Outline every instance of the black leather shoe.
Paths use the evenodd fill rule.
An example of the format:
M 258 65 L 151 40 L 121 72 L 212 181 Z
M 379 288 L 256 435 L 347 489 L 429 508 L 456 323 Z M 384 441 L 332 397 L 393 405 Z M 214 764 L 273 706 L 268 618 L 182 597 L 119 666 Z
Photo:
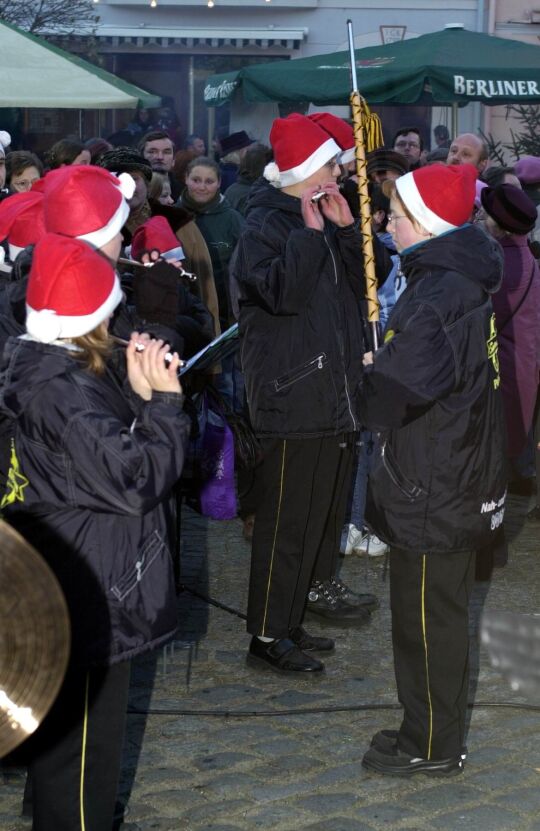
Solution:
M 370 609 L 364 606 L 351 606 L 339 596 L 329 580 L 323 583 L 315 582 L 310 589 L 306 606 L 306 612 L 317 616 L 324 620 L 335 623 L 354 624 L 365 623 L 370 620 Z
M 345 601 L 348 605 L 364 607 L 372 611 L 379 607 L 379 600 L 375 595 L 368 593 L 358 593 L 354 592 L 346 585 L 334 577 L 329 581 L 334 591 L 341 600 Z
M 396 744 L 384 750 L 376 746 L 372 746 L 366 753 L 362 760 L 362 766 L 368 770 L 387 775 L 400 776 L 405 777 L 420 773 L 439 777 L 456 775 L 462 772 L 464 767 L 464 761 L 461 756 L 435 760 L 414 757 L 400 750 Z
M 247 659 L 248 665 L 259 668 L 263 667 L 271 669 L 279 673 L 286 674 L 295 673 L 314 674 L 323 672 L 325 666 L 319 661 L 306 654 L 289 638 L 278 639 L 268 643 L 261 641 L 258 637 L 253 637 L 250 643 Z
M 371 746 L 376 748 L 381 751 L 386 752 L 397 746 L 399 732 L 396 730 L 385 730 L 383 729 L 374 734 L 371 740 Z M 465 762 L 468 752 L 466 745 L 462 746 L 461 759 Z
M 334 640 L 330 638 L 320 637 L 314 636 L 308 633 L 300 626 L 293 628 L 289 633 L 290 639 L 295 643 L 297 647 L 303 651 L 311 651 L 330 652 L 334 650 L 335 644 Z

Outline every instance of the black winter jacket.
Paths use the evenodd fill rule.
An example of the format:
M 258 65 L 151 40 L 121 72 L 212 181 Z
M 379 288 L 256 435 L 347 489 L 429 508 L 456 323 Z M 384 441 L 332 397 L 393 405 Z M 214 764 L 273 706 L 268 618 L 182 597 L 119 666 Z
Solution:
M 351 432 L 359 429 L 356 400 L 362 372 L 363 332 L 360 310 L 364 283 L 360 233 L 355 226 L 341 228 L 328 224 L 324 232 L 306 228 L 302 217 L 300 200 L 282 192 L 263 180 L 255 182 L 249 202 L 246 226 L 231 262 L 231 293 L 239 318 L 240 352 L 252 425 L 259 436 L 313 437 Z
M 72 624 L 72 662 L 82 665 L 103 665 L 118 662 L 167 641 L 178 626 L 165 502 L 182 471 L 189 421 L 182 411 L 182 395 L 154 393 L 151 402 L 140 401 L 140 412 L 136 415 L 111 374 L 98 377 L 84 370 L 66 348 L 12 337 L 5 346 L 0 411 L 13 420 L 14 443 L 8 484 L 2 507 L 6 520 L 40 551 L 56 575 L 66 596 Z
M 370 476 L 366 519 L 378 536 L 395 547 L 424 553 L 469 550 L 488 544 L 502 522 L 506 487 L 504 433 L 495 327 L 490 295 L 499 288 L 502 275 L 502 260 L 499 248 L 479 227 L 467 226 L 409 249 L 402 254 L 401 264 L 408 286 L 395 305 L 388 321 L 384 346 L 376 353 L 373 368 L 365 373 L 361 409 L 364 425 L 381 432 L 381 449 Z

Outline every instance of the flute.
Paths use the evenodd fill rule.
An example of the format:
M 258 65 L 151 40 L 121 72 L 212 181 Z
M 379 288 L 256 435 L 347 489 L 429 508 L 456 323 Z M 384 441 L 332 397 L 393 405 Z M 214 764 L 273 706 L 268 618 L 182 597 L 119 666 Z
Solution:
M 157 261 L 155 261 L 144 263 L 124 257 L 120 257 L 117 262 L 121 264 L 148 268 L 153 266 Z M 182 267 L 177 269 L 179 272 L 179 276 L 184 278 L 191 282 L 197 281 L 197 277 L 195 273 L 188 272 Z
M 119 337 L 111 335 L 111 339 L 116 343 L 123 346 L 127 347 L 129 345 L 129 341 Z M 174 357 L 173 353 L 167 352 L 164 359 L 166 363 L 170 363 Z M 138 342 L 136 344 L 136 351 L 140 352 L 145 350 L 145 344 Z M 180 366 L 184 366 L 185 362 L 181 360 L 180 362 Z

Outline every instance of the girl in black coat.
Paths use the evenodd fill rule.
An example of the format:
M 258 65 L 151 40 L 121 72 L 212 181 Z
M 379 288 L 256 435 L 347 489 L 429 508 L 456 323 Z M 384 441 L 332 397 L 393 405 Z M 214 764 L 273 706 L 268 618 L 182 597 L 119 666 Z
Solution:
M 467 223 L 474 207 L 476 171 L 471 165 L 447 166 L 438 165 L 419 169 L 388 184 L 391 199 L 389 225 L 408 284 L 388 319 L 384 345 L 373 355 L 367 354 L 360 412 L 364 425 L 381 433 L 380 452 L 370 475 L 366 516 L 377 536 L 392 546 L 390 558 L 393 650 L 397 685 L 405 716 L 398 731 L 379 731 L 362 763 L 369 769 L 394 775 L 451 774 L 463 770 L 465 722 L 468 693 L 468 603 L 474 577 L 474 550 L 494 538 L 503 520 L 505 496 L 504 441 L 496 335 L 491 296 L 500 286 L 503 260 L 492 241 L 478 228 Z
M 40 551 L 56 575 L 65 594 L 71 618 L 72 640 L 70 667 L 56 703 L 36 735 L 29 769 L 33 787 L 33 831 L 104 831 L 111 828 L 119 773 L 129 678 L 129 658 L 170 640 L 176 630 L 176 606 L 165 503 L 182 470 L 188 426 L 178 377 L 179 357 L 175 355 L 167 368 L 163 358 L 168 346 L 134 332 L 127 348 L 129 399 L 107 367 L 109 318 L 122 297 L 117 276 L 106 259 L 83 242 L 49 234 L 36 245 L 27 293 L 27 335 L 9 339 L 5 349 L 1 409 L 12 421 L 11 467 L 2 506 L 6 518 Z

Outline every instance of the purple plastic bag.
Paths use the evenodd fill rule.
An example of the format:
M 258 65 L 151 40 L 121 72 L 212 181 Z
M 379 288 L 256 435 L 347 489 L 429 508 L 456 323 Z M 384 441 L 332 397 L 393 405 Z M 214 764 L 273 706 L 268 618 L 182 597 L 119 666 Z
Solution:
M 203 405 L 206 410 L 206 415 L 203 434 L 200 440 L 200 488 L 199 492 L 200 510 L 203 515 L 213 519 L 222 520 L 236 518 L 237 512 L 236 491 L 234 473 L 234 437 L 222 414 L 210 408 L 206 399 Z

